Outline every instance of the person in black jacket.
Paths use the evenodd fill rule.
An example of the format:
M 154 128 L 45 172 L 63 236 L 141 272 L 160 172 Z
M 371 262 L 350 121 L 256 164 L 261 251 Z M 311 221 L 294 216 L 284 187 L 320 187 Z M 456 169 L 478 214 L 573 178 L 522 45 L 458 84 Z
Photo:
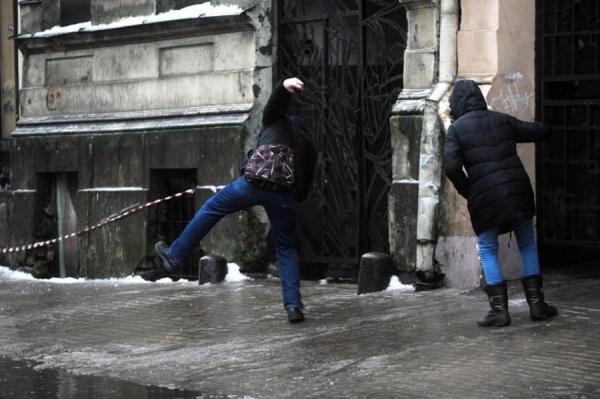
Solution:
M 300 79 L 290 78 L 282 81 L 275 86 L 263 112 L 263 127 L 257 138 L 255 148 L 249 151 L 242 167 L 242 176 L 231 182 L 207 201 L 188 224 L 180 235 L 170 246 L 165 241 L 160 241 L 155 244 L 155 250 L 158 256 L 161 273 L 170 273 L 175 271 L 203 238 L 221 218 L 237 211 L 257 205 L 263 206 L 269 218 L 277 256 L 284 305 L 290 324 L 304 321 L 303 308 L 300 292 L 299 260 L 294 238 L 295 232 L 296 202 L 305 199 L 311 186 L 312 174 L 316 159 L 316 152 L 308 140 L 301 136 L 300 127 L 301 121 L 297 118 L 289 118 L 286 114 L 293 93 L 304 90 L 304 84 Z
M 533 219 L 535 212 L 534 195 L 529 178 L 517 153 L 517 143 L 534 142 L 545 138 L 549 132 L 539 123 L 526 123 L 506 114 L 486 110 L 487 104 L 477 84 L 471 80 L 463 80 L 456 83 L 450 98 L 450 111 L 453 121 L 446 134 L 443 165 L 446 173 L 460 195 L 466 198 L 473 228 L 477 236 L 479 254 L 486 284 L 484 290 L 488 296 L 491 310 L 485 317 L 478 321 L 478 325 L 484 327 L 509 325 L 507 286 L 503 279 L 498 259 L 498 235 L 514 231 L 522 260 L 523 277 L 522 281 L 526 298 L 530 308 L 530 315 L 533 320 L 543 320 L 556 315 L 558 310 L 544 301 L 538 255 L 534 236 Z

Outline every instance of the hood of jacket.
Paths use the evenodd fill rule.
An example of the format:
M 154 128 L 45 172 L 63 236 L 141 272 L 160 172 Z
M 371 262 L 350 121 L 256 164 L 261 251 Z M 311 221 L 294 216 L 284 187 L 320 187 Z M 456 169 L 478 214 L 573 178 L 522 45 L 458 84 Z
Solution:
M 472 80 L 460 80 L 456 82 L 450 98 L 450 113 L 453 119 L 456 120 L 467 113 L 478 110 L 487 110 L 487 104 L 481 91 L 477 84 Z

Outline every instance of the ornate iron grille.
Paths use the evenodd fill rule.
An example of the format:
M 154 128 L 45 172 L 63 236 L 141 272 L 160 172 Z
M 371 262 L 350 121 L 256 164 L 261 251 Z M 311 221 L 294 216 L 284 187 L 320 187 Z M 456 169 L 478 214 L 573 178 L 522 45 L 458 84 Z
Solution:
M 538 0 L 538 111 L 542 119 L 552 130 L 552 138 L 538 146 L 538 219 L 540 242 L 543 246 L 600 247 L 600 109 L 600 3 L 596 0 Z
M 313 188 L 308 200 L 300 206 L 299 231 L 302 259 L 304 263 L 357 264 L 361 253 L 371 250 L 388 251 L 388 232 L 387 201 L 391 178 L 391 151 L 389 121 L 392 106 L 402 87 L 403 56 L 406 45 L 406 25 L 405 12 L 397 0 L 318 0 L 309 1 L 281 0 L 277 2 L 278 31 L 277 74 L 279 78 L 298 76 L 306 82 L 306 90 L 297 98 L 293 112 L 303 117 L 319 152 L 319 158 Z

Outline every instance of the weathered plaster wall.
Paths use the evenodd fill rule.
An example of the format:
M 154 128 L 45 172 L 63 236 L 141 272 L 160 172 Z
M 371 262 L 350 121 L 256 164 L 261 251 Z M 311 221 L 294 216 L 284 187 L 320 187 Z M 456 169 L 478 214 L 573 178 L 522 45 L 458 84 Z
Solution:
M 498 111 L 507 113 L 524 120 L 532 120 L 534 115 L 535 49 L 535 0 L 490 0 L 483 3 L 478 0 L 461 0 L 462 13 L 458 42 L 459 79 L 474 79 L 479 83 L 490 107 Z M 445 178 L 440 226 L 440 235 L 436 256 L 446 274 L 448 285 L 460 287 L 476 286 L 479 281 L 480 268 L 476 248 L 476 242 L 466 207 L 466 201 L 458 195 L 449 181 Z M 501 262 L 505 279 L 520 278 L 520 258 L 514 236 L 509 248 L 509 236 L 505 235 L 499 238 Z M 535 148 L 533 144 L 519 145 L 519 153 L 527 171 L 535 185 Z
M 16 170 L 14 186 L 18 190 L 0 197 L 0 204 L 6 199 L 7 205 L 0 205 L 0 221 L 4 218 L 9 229 L 0 228 L 0 241 L 9 245 L 16 245 L 30 242 L 34 236 L 34 200 L 37 188 L 37 173 L 77 173 L 78 181 L 76 200 L 77 226 L 79 230 L 97 223 L 104 218 L 132 204 L 142 204 L 149 201 L 150 171 L 157 169 L 197 169 L 196 177 L 199 185 L 221 185 L 237 177 L 245 129 L 243 125 L 233 126 L 209 127 L 184 130 L 131 133 L 118 133 L 97 135 L 89 134 L 63 136 L 55 135 L 45 138 L 37 136 L 17 139 L 13 150 Z M 79 263 L 81 276 L 100 277 L 130 274 L 146 260 L 147 252 L 146 240 L 154 241 L 156 237 L 147 237 L 146 212 L 141 213 L 79 237 Z M 227 220 L 202 243 L 202 249 L 226 255 L 231 259 L 241 260 L 244 247 L 237 238 L 244 224 L 234 222 L 237 218 Z M 212 192 L 208 190 L 199 190 L 196 194 L 197 206 L 201 205 Z
M 10 37 L 12 36 L 13 18 L 13 13 L 12 2 L 2 2 L 0 5 L 0 58 L 1 62 L 0 71 L 0 97 L 1 127 L 0 138 L 8 138 L 10 134 L 15 128 L 16 112 L 15 99 L 15 75 L 14 52 L 14 42 Z
M 25 60 L 21 93 L 22 113 L 23 117 L 134 111 L 140 111 L 210 105 L 251 103 L 253 99 L 253 72 L 255 64 L 254 35 L 252 31 L 212 35 L 200 35 L 193 37 L 60 52 L 52 51 L 30 55 Z M 59 91 L 61 97 L 50 103 L 48 100 L 49 90 Z
M 119 38 L 109 32 L 93 34 L 61 42 L 62 46 L 32 44 L 36 51 L 27 51 L 24 68 L 21 103 L 24 113 L 19 132 L 15 137 L 13 167 L 19 170 L 13 182 L 18 193 L 26 193 L 31 201 L 23 201 L 16 209 L 0 208 L 0 216 L 10 220 L 21 217 L 23 229 L 9 233 L 0 230 L 0 240 L 6 235 L 9 245 L 31 241 L 37 173 L 74 172 L 78 175 L 77 206 L 77 223 L 80 228 L 94 223 L 126 206 L 149 200 L 151 170 L 160 169 L 195 169 L 198 184 L 210 186 L 226 184 L 238 175 L 242 156 L 258 131 L 262 109 L 271 91 L 272 65 L 271 14 L 270 1 L 258 2 L 248 11 L 246 23 L 239 16 L 231 26 L 209 25 L 208 33 L 188 22 L 178 28 L 174 22 L 167 25 L 176 30 L 174 35 L 167 28 L 159 39 L 156 26 L 135 30 L 136 39 Z M 141 213 L 123 221 L 81 237 L 79 241 L 80 274 L 92 277 L 128 274 L 146 261 L 156 237 L 148 237 L 147 214 Z M 255 261 L 261 253 L 267 228 L 256 212 L 252 211 L 227 217 L 203 241 L 202 248 L 241 263 Z M 23 5 L 26 23 L 34 32 L 45 27 L 35 8 Z M 95 2 L 96 11 L 112 15 L 119 12 L 134 13 L 146 11 L 119 10 L 113 6 L 120 2 Z M 172 121 L 195 116 L 198 126 L 181 124 L 186 127 L 170 128 Z M 202 188 L 195 195 L 197 209 L 214 192 Z M 252 5 L 250 1 L 222 1 L 213 4 L 237 4 L 245 8 Z M 57 118 L 69 118 L 73 123 L 72 128 L 60 129 L 67 125 L 56 122 Z M 250 103 L 254 105 L 249 119 L 244 111 Z M 131 126 L 141 122 L 152 130 Z M 232 105 L 237 105 L 237 115 L 230 114 Z M 143 8 L 149 2 L 139 1 L 134 3 Z M 119 123 L 106 122 L 119 117 Z M 210 112 L 205 116 L 198 116 L 198 112 Z

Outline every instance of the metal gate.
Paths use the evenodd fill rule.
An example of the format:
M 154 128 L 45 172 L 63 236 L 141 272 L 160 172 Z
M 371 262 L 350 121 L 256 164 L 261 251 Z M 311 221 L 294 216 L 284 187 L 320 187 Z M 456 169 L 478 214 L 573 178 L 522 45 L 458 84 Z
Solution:
M 278 0 L 277 4 L 277 36 L 278 46 L 276 74 L 279 78 L 297 76 L 306 82 L 306 91 L 299 95 L 292 112 L 303 117 L 319 153 L 319 159 L 310 198 L 300 206 L 299 223 L 300 252 L 304 263 L 357 265 L 361 253 L 371 250 L 388 251 L 388 230 L 387 201 L 391 178 L 392 157 L 389 127 L 391 108 L 402 87 L 403 58 L 406 45 L 406 25 L 405 12 L 397 0 Z
M 542 119 L 552 130 L 551 138 L 538 146 L 537 158 L 538 172 L 538 213 L 539 239 L 541 246 L 548 248 L 571 247 L 600 249 L 600 45 L 600 3 L 596 0 L 537 0 L 538 18 L 537 39 L 538 111 Z

